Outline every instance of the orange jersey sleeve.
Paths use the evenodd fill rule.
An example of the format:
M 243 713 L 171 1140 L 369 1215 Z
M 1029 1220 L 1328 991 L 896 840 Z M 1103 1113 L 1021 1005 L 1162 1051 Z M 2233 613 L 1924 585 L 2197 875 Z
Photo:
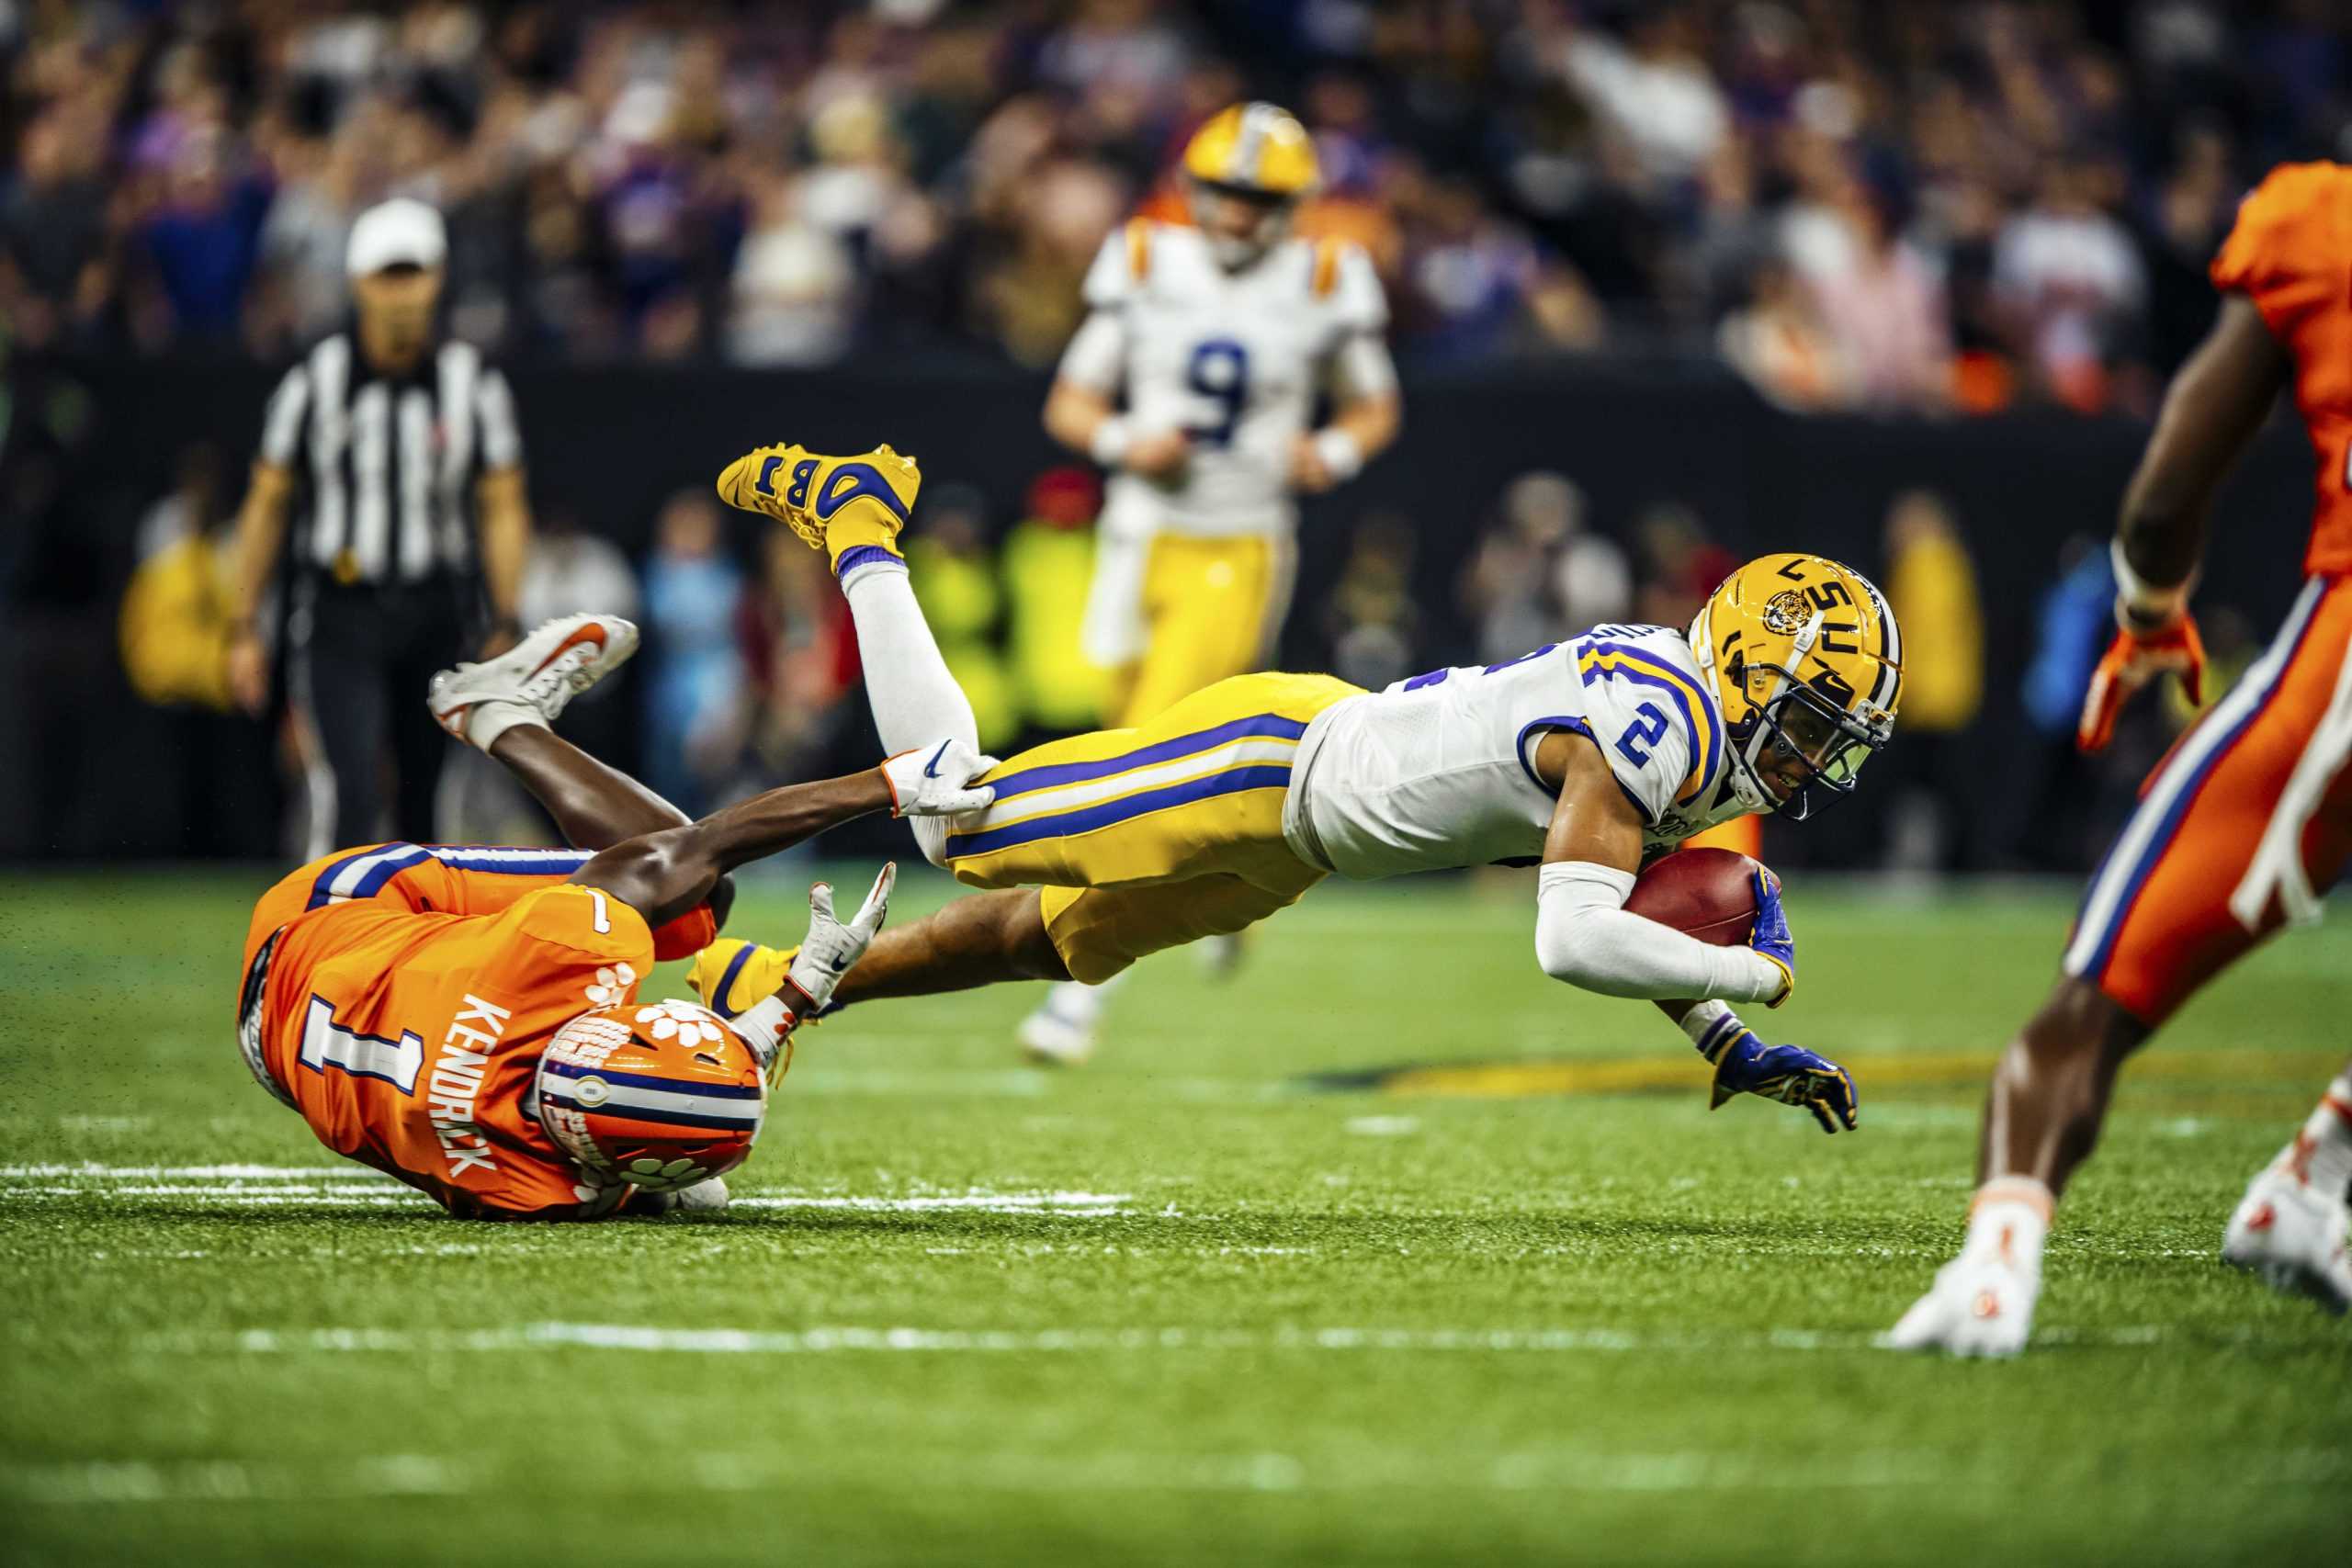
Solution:
M 463 1215 L 572 1217 L 603 1212 L 610 1204 L 546 1135 L 528 1104 L 539 1057 L 559 1028 L 591 1008 L 630 999 L 654 960 L 653 934 L 637 911 L 600 890 L 558 883 L 529 891 L 495 915 L 460 916 L 403 908 L 376 899 L 332 906 L 289 924 L 271 964 L 265 1022 L 266 1066 L 328 1147 L 396 1176 Z
M 2308 574 L 2352 570 L 2352 168 L 2330 163 L 2280 165 L 2243 201 L 2234 226 L 2211 265 L 2210 275 L 2217 288 L 2245 294 L 2295 363 L 2294 394 L 2318 459 L 2312 534 L 2304 566 Z

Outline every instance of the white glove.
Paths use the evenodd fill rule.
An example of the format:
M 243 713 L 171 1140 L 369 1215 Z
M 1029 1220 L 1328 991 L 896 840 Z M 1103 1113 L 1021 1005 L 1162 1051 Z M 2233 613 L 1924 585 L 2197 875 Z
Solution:
M 896 754 L 880 766 L 892 795 L 894 818 L 955 816 L 983 809 L 992 803 L 995 792 L 988 785 L 973 785 L 970 782 L 998 765 L 997 760 L 983 755 L 964 741 L 953 739 Z
M 844 924 L 836 916 L 830 885 L 817 884 L 810 892 L 811 919 L 808 930 L 788 971 L 787 981 L 808 1004 L 788 1010 L 797 1019 L 808 1019 L 822 1010 L 830 1001 L 842 976 L 862 957 L 887 917 L 888 901 L 897 875 L 895 863 L 887 863 L 857 913 Z

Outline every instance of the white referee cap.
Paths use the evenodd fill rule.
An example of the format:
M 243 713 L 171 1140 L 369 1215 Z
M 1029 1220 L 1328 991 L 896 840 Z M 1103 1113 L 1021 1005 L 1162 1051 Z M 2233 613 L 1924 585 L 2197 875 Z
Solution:
M 432 206 L 414 198 L 401 197 L 383 202 L 363 212 L 353 224 L 347 249 L 346 271 L 353 277 L 368 276 L 395 265 L 409 265 L 429 269 L 442 266 L 448 250 L 443 216 Z

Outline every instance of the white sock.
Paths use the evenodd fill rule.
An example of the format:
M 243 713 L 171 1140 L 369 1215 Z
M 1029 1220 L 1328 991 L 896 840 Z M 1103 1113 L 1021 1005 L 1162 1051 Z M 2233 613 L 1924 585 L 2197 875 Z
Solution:
M 497 739 L 511 728 L 525 725 L 547 728 L 546 719 L 535 707 L 524 703 L 503 701 L 487 701 L 474 704 L 468 712 L 465 724 L 465 738 L 468 743 L 487 755 Z
M 2299 1142 L 2308 1143 L 2310 1150 L 2307 1162 L 2308 1179 L 2312 1187 L 2339 1200 L 2346 1198 L 2347 1187 L 2352 1187 L 2352 1071 L 2334 1078 L 2324 1096 L 2304 1124 Z
M 1973 1203 L 1963 1256 L 1993 1253 L 2004 1256 L 2029 1278 L 2038 1279 L 2044 1244 L 2055 1202 L 2047 1186 L 2028 1177 L 1996 1178 L 1981 1186 Z
M 853 570 L 842 584 L 855 625 L 870 708 L 886 753 L 892 754 L 951 738 L 978 746 L 977 724 L 972 706 L 946 666 L 916 599 L 905 566 L 894 559 L 871 559 Z

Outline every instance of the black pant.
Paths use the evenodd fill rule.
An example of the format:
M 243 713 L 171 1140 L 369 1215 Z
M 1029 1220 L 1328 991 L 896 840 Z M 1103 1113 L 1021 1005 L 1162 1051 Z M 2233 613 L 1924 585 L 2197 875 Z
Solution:
M 324 777 L 311 778 L 312 848 L 319 848 L 322 823 L 332 821 L 332 848 L 393 839 L 430 841 L 435 836 L 435 794 L 449 739 L 430 716 L 425 701 L 431 674 L 474 651 L 468 644 L 471 585 L 442 579 L 403 586 L 311 584 L 299 593 L 288 677 L 290 696 L 311 726 L 322 750 Z M 394 807 L 390 823 L 382 821 L 388 792 Z

